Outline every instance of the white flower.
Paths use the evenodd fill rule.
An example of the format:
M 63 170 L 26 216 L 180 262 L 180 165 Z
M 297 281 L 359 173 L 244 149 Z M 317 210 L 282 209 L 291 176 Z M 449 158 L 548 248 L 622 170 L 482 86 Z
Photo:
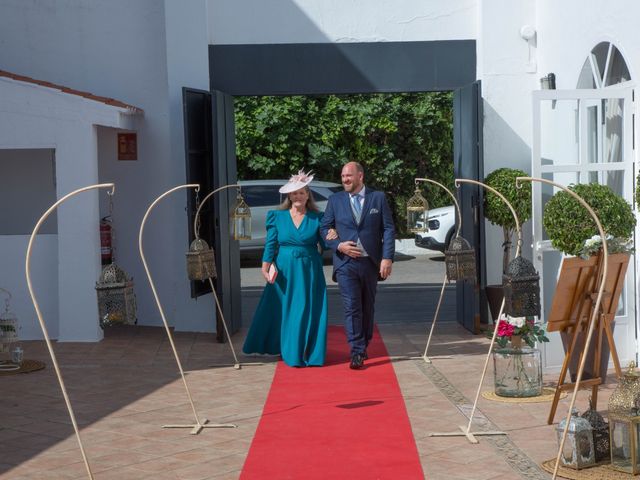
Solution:
M 526 317 L 512 317 L 507 315 L 507 322 L 517 328 L 520 328 L 524 326 L 526 322 Z
M 594 247 L 601 244 L 602 242 L 601 238 L 599 235 L 595 235 L 585 241 L 584 245 L 587 249 L 588 248 Z

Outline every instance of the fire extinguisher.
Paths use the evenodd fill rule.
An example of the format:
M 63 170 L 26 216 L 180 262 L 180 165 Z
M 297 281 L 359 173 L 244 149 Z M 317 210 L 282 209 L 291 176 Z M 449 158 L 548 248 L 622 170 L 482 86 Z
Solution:
M 99 228 L 100 232 L 101 254 L 101 262 L 103 266 L 106 265 L 111 264 L 113 259 L 112 256 L 112 238 L 113 230 L 112 225 L 111 216 L 106 216 L 101 219 Z

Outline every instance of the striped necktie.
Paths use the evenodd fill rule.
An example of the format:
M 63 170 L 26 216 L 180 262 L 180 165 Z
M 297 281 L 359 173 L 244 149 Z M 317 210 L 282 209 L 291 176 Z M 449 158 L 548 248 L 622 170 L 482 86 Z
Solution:
M 362 197 L 358 194 L 353 194 L 355 195 L 351 195 L 352 205 L 352 209 L 357 222 L 359 222 L 361 217 L 362 210 L 362 206 L 360 201 L 360 197 Z

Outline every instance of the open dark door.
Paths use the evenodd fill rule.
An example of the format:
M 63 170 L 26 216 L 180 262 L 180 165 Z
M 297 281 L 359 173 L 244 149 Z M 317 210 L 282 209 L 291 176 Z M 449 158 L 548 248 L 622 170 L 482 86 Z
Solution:
M 197 183 L 201 185 L 199 196 L 202 200 L 207 194 L 220 186 L 235 183 L 236 179 L 235 154 L 235 137 L 233 115 L 233 98 L 221 93 L 187 88 L 183 88 L 183 102 L 185 137 L 186 179 L 187 183 Z M 240 327 L 240 282 L 238 242 L 231 240 L 229 232 L 229 206 L 235 203 L 235 188 L 216 193 L 201 210 L 201 220 L 200 235 L 215 251 L 218 277 L 214 282 L 230 332 L 234 334 Z M 189 243 L 194 239 L 193 222 L 196 209 L 196 192 L 188 191 Z M 211 291 L 208 282 L 194 281 L 191 285 L 191 294 L 194 299 Z M 218 341 L 224 341 L 224 329 L 218 316 L 216 326 Z
M 486 281 L 486 261 L 484 249 L 480 248 L 484 243 L 483 189 L 475 185 L 463 184 L 460 188 L 459 197 L 462 219 L 461 235 L 470 242 L 476 251 L 476 257 L 478 277 L 475 284 L 465 281 L 458 281 L 456 286 L 457 296 L 457 320 L 469 331 L 479 333 L 481 323 L 487 323 L 487 313 L 485 289 Z M 482 151 L 482 101 L 480 80 L 454 91 L 454 177 L 482 181 L 484 177 Z
M 231 334 L 239 330 L 241 326 L 241 295 L 239 242 L 231 238 L 229 217 L 231 208 L 235 207 L 237 192 L 235 188 L 223 190 L 215 195 L 214 203 L 216 266 L 218 273 L 218 279 L 217 290 L 227 324 Z M 233 96 L 219 91 L 212 91 L 213 109 L 213 189 L 237 183 L 237 172 L 235 152 L 235 136 L 234 105 Z M 222 339 L 222 330 L 218 329 L 218 338 Z
M 213 189 L 213 158 L 212 147 L 213 143 L 212 130 L 212 101 L 210 92 L 184 87 L 183 92 L 183 106 L 186 176 L 186 183 L 195 183 L 200 184 L 199 198 L 201 199 Z M 208 203 L 201 211 L 201 217 L 200 236 L 211 246 L 215 244 L 215 233 L 211 203 Z M 189 243 L 195 238 L 194 227 L 194 220 L 196 209 L 196 193 L 190 189 L 187 194 L 188 225 Z M 191 281 L 191 297 L 196 298 L 211 291 L 209 282 Z

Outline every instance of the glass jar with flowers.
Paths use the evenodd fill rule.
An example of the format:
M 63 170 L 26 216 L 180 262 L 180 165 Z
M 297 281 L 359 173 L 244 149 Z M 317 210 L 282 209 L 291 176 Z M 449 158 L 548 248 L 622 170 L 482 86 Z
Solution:
M 542 378 L 541 355 L 539 350 L 535 348 L 536 342 L 549 342 L 543 326 L 535 322 L 535 317 L 513 317 L 503 314 L 497 325 L 498 331 L 496 339 L 497 348 L 493 351 L 494 375 L 494 390 L 496 395 L 507 397 L 534 397 L 542 394 Z

